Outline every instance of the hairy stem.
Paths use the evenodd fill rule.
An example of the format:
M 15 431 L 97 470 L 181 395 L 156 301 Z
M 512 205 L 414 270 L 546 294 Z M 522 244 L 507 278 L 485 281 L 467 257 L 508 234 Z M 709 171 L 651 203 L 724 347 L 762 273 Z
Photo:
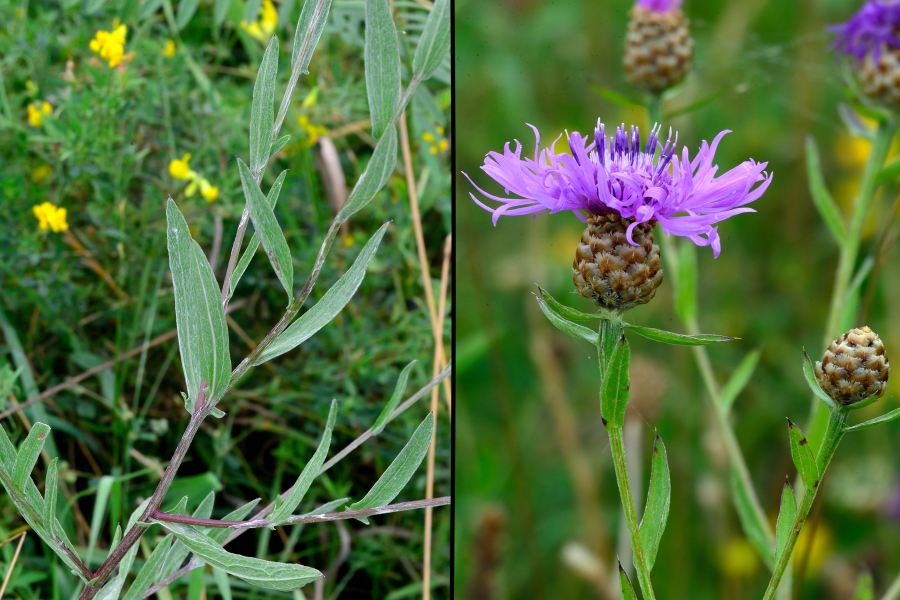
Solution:
M 764 600 L 772 600 L 791 558 L 792 553 L 803 526 L 807 520 L 826 470 L 844 433 L 847 419 L 847 409 L 842 406 L 831 412 L 824 438 L 816 458 L 819 477 L 813 486 L 806 487 L 803 491 L 803 498 L 793 523 L 785 546 L 778 555 L 773 572 L 764 596 Z

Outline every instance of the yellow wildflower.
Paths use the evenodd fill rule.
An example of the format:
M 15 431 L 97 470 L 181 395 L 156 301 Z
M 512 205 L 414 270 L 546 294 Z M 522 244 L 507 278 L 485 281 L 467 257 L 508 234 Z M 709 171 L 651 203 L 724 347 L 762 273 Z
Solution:
M 185 180 L 189 179 L 193 172 L 189 166 L 189 161 L 191 157 L 191 153 L 185 153 L 181 159 L 174 159 L 170 162 L 169 169 L 169 174 L 176 179 Z
M 163 51 L 163 56 L 166 58 L 170 58 L 174 56 L 176 52 L 176 45 L 173 39 L 168 39 L 165 43 Z
M 112 31 L 98 30 L 89 45 L 90 49 L 107 62 L 110 68 L 114 68 L 120 65 L 125 54 L 124 50 L 127 34 L 127 26 L 123 24 L 117 26 L 114 22 L 114 27 Z
M 32 103 L 28 105 L 27 110 L 28 114 L 27 118 L 29 126 L 36 128 L 40 127 L 43 123 L 44 116 L 50 115 L 52 111 L 52 107 L 50 103 L 46 101 L 43 101 L 39 103 Z
M 436 155 L 447 151 L 449 147 L 449 142 L 444 136 L 444 128 L 439 126 L 435 130 L 437 134 L 425 131 L 422 135 L 422 140 L 429 145 L 429 154 Z
M 204 178 L 201 178 L 200 183 L 200 191 L 203 198 L 208 202 L 214 202 L 218 198 L 219 192 L 218 188 L 210 184 L 209 181 Z
M 57 233 L 67 231 L 68 229 L 68 224 L 66 220 L 66 209 L 55 205 L 47 201 L 33 207 L 33 213 L 38 220 L 40 230 L 45 231 L 50 230 Z
M 39 185 L 40 185 L 49 178 L 52 174 L 52 169 L 48 164 L 43 164 L 34 168 L 31 173 L 31 177 L 32 181 Z
M 307 115 L 301 115 L 298 119 L 298 125 L 302 128 L 307 146 L 310 147 L 314 146 L 318 141 L 320 137 L 328 133 L 327 127 L 312 123 Z
M 278 20 L 278 15 L 276 7 L 271 0 L 264 0 L 262 6 L 260 16 L 258 20 L 251 23 L 241 20 L 241 27 L 249 34 L 253 37 L 262 42 L 266 43 L 275 30 Z

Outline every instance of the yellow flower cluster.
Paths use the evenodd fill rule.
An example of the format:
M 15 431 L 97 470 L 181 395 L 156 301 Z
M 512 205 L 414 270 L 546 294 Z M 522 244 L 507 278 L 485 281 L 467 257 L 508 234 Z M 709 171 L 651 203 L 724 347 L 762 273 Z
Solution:
M 278 22 L 278 12 L 271 0 L 264 0 L 262 5 L 261 12 L 259 19 L 251 23 L 241 20 L 241 27 L 250 35 L 263 43 L 267 42 L 275 30 Z
M 43 124 L 43 120 L 45 116 L 50 115 L 52 111 L 52 107 L 50 103 L 46 101 L 38 103 L 37 102 L 29 104 L 27 108 L 27 119 L 28 123 L 31 127 L 38 128 Z
M 124 47 L 126 42 L 127 32 L 127 26 L 123 24 L 117 26 L 114 22 L 114 27 L 112 31 L 98 30 L 89 45 L 90 49 L 107 62 L 110 68 L 115 68 L 121 63 L 125 54 Z
M 173 39 L 168 39 L 165 43 L 162 54 L 166 58 L 171 58 L 175 55 L 176 51 L 176 45 Z
M 429 153 L 432 155 L 436 155 L 447 151 L 449 147 L 449 142 L 444 136 L 445 131 L 443 127 L 438 126 L 435 131 L 437 135 L 430 132 L 426 132 L 422 134 L 422 138 L 429 146 Z
M 190 181 L 185 191 L 185 195 L 189 197 L 193 196 L 199 187 L 201 195 L 206 201 L 211 203 L 217 199 L 219 195 L 218 187 L 213 185 L 205 178 L 191 169 L 189 163 L 191 157 L 191 153 L 186 153 L 179 159 L 173 159 L 169 165 L 169 173 L 174 179 Z
M 298 124 L 303 130 L 306 146 L 310 147 L 314 146 L 318 141 L 320 137 L 327 134 L 328 132 L 327 128 L 321 125 L 312 123 L 307 115 L 301 115 L 298 119 Z
M 68 224 L 66 218 L 67 212 L 65 208 L 59 207 L 47 201 L 32 207 L 33 213 L 39 223 L 39 229 L 42 231 L 64 232 L 68 230 Z

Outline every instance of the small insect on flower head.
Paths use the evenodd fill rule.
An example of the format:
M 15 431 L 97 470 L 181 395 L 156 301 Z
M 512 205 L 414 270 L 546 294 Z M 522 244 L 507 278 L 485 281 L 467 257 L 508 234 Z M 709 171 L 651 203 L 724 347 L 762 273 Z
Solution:
M 623 62 L 626 79 L 633 85 L 653 93 L 658 93 L 681 82 L 690 70 L 693 52 L 693 42 L 690 33 L 688 20 L 680 9 L 681 0 L 638 0 L 630 13 Z
M 889 105 L 900 105 L 900 0 L 868 0 L 848 21 L 829 27 L 836 36 L 833 46 L 861 63 L 861 69 L 856 70 L 864 91 L 874 99 Z

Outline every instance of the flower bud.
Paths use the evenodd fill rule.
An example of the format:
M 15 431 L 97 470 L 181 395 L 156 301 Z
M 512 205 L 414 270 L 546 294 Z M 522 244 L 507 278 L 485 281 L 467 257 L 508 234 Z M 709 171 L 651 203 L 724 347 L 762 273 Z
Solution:
M 639 0 L 631 11 L 626 38 L 624 57 L 624 66 L 626 78 L 632 85 L 654 93 L 659 93 L 683 80 L 689 71 L 693 53 L 693 41 L 689 33 L 688 21 L 678 6 L 680 2 L 669 0 Z
M 865 58 L 859 71 L 859 79 L 864 92 L 871 98 L 883 104 L 895 107 L 900 106 L 900 48 L 886 48 L 878 55 L 869 54 Z
M 593 299 L 600 307 L 611 310 L 622 311 L 650 301 L 663 279 L 658 246 L 653 241 L 653 222 L 633 224 L 615 212 L 589 216 L 573 262 L 573 282 L 580 295 Z M 627 234 L 629 225 L 633 225 L 630 241 Z
M 815 369 L 816 377 L 821 387 L 832 399 L 843 405 L 850 405 L 872 397 L 879 397 L 884 393 L 889 375 L 889 363 L 882 341 L 868 326 L 852 329 L 833 341 L 826 350 L 821 360 L 816 362 Z

